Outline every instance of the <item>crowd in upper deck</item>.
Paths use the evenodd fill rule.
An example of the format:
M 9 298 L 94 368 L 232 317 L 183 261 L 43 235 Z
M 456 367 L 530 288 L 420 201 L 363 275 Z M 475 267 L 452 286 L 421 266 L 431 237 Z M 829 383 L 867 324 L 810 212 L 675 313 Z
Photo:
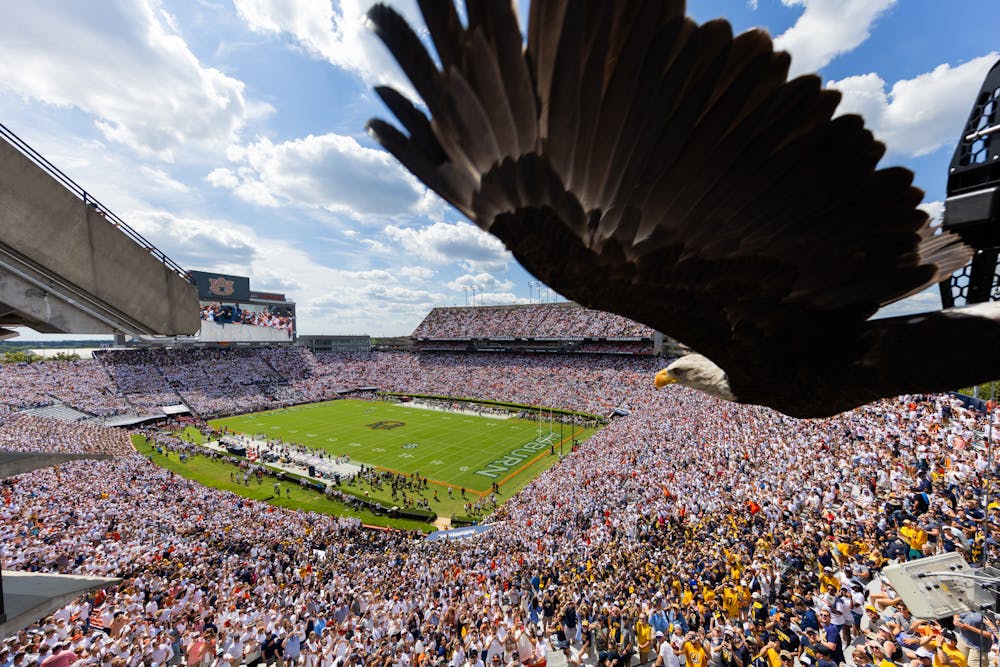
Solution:
M 411 334 L 416 338 L 456 338 L 460 339 L 481 338 L 595 338 L 652 337 L 654 332 L 648 327 L 615 314 L 584 308 L 574 303 L 561 302 L 557 303 L 505 306 L 442 307 L 433 309 Z

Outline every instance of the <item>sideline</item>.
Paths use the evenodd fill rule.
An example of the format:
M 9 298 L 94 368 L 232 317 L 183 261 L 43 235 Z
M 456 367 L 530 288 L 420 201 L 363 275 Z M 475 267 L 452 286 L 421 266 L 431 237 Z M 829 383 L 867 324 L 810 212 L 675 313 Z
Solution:
M 491 492 L 488 491 L 479 491 L 458 485 L 445 482 L 429 478 L 426 478 L 428 483 L 456 490 L 464 488 L 467 494 L 472 494 L 481 497 Z M 373 467 L 377 470 L 408 477 L 412 477 L 414 473 L 401 471 L 384 466 L 377 465 Z
M 251 463 L 276 468 L 319 482 L 329 483 L 329 479 L 316 477 L 308 475 L 308 468 L 311 464 L 314 469 L 330 475 L 349 476 L 361 471 L 360 465 L 349 463 L 333 463 L 328 459 L 315 456 L 300 454 L 298 458 L 271 446 L 267 440 L 261 440 L 244 436 L 239 436 L 242 445 L 248 449 L 253 446 L 259 453 L 265 450 L 269 453 L 279 457 L 279 462 L 271 462 L 264 464 L 257 460 L 246 459 Z M 219 440 L 205 441 L 202 446 L 224 454 L 229 453 L 225 446 L 221 444 Z M 292 464 L 280 463 L 282 458 L 291 458 Z
M 428 404 L 420 403 L 415 400 L 410 402 L 398 403 L 394 403 L 395 406 L 419 409 L 450 414 L 458 414 L 502 420 L 508 420 L 512 418 L 510 414 L 486 414 L 471 410 L 452 409 L 444 407 L 438 407 Z

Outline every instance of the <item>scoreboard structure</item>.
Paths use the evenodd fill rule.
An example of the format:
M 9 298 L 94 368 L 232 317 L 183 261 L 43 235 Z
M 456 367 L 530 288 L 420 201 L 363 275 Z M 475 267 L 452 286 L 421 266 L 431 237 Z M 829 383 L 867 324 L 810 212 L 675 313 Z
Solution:
M 197 286 L 202 324 L 198 338 L 200 342 L 217 343 L 290 343 L 295 341 L 296 335 L 295 303 L 280 293 L 251 290 L 249 277 L 201 271 L 188 271 Z

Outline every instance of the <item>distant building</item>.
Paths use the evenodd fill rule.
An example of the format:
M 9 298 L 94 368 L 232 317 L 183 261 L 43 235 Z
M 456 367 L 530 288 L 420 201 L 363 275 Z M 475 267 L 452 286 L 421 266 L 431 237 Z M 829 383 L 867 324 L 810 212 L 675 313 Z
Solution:
M 381 351 L 414 351 L 414 340 L 408 336 L 400 336 L 398 337 L 385 337 L 373 339 L 372 344 L 373 349 Z
M 297 337 L 297 342 L 314 352 L 367 352 L 372 350 L 372 341 L 369 335 L 302 335 Z

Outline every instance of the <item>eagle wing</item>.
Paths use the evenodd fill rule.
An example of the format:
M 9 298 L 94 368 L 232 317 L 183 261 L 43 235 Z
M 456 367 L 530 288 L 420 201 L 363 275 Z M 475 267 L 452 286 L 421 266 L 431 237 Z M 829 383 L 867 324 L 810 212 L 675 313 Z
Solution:
M 855 115 L 832 117 L 841 96 L 810 75 L 787 81 L 789 55 L 774 51 L 770 36 L 757 29 L 734 37 L 726 20 L 698 24 L 686 17 L 683 0 L 533 0 L 526 47 L 511 3 L 469 0 L 464 25 L 450 0 L 419 0 L 438 63 L 404 20 L 389 7 L 374 6 L 368 16 L 423 100 L 431 119 L 392 88 L 376 89 L 407 133 L 379 119 L 368 123 L 371 134 L 422 181 L 485 230 L 499 237 L 528 271 L 570 300 L 643 322 L 705 354 L 727 371 L 734 387 L 751 382 L 755 367 L 776 356 L 825 355 L 826 363 L 849 363 L 863 352 L 838 343 L 855 339 L 865 321 L 880 307 L 920 291 L 967 263 L 971 252 L 955 236 L 933 231 L 910 172 L 901 168 L 875 169 L 885 150 Z

